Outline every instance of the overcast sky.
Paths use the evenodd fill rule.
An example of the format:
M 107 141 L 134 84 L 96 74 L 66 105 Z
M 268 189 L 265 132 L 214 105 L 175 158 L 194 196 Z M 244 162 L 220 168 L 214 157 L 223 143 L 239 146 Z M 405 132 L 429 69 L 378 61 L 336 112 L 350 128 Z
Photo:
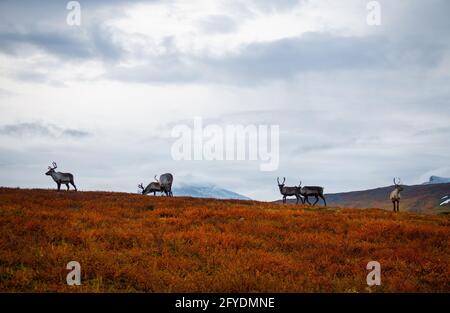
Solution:
M 137 183 L 151 181 L 154 175 L 171 171 L 175 177 L 175 185 L 183 183 L 212 183 L 256 199 L 272 200 L 280 197 L 276 183 L 276 176 L 286 176 L 288 184 L 323 185 L 326 192 L 360 190 L 392 184 L 393 176 L 401 177 L 405 184 L 422 183 L 431 175 L 450 176 L 450 2 L 446 0 L 428 0 L 381 1 L 381 26 L 369 26 L 366 21 L 368 13 L 366 0 L 276 0 L 81 1 L 81 26 L 71 26 L 66 23 L 67 1 L 15 1 L 0 1 L 0 186 L 54 188 L 54 182 L 43 174 L 52 161 L 57 161 L 60 170 L 72 172 L 80 190 L 110 190 L 136 192 Z M 171 129 L 178 124 L 193 124 L 194 117 L 202 117 L 204 124 L 280 125 L 280 161 L 278 171 L 260 172 L 260 161 L 174 161 L 171 155 Z

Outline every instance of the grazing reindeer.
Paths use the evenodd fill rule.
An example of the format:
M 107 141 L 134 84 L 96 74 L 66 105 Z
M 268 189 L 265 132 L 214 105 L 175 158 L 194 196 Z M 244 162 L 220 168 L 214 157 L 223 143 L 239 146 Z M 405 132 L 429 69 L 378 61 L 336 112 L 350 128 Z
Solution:
M 308 198 L 310 196 L 314 196 L 316 201 L 312 204 L 313 206 L 319 201 L 319 197 L 324 201 L 324 205 L 327 206 L 325 198 L 323 193 L 324 189 L 323 187 L 319 186 L 307 186 L 301 187 L 302 182 L 300 180 L 300 186 L 299 184 L 300 191 L 300 195 L 304 197 L 306 202 L 310 205 L 311 205 Z
M 390 193 L 390 199 L 393 203 L 393 211 L 395 212 L 399 212 L 399 204 L 401 197 L 400 192 L 403 191 L 403 187 L 400 185 L 401 183 L 400 179 L 398 177 L 398 182 L 397 184 L 395 177 L 393 180 L 395 186 L 394 190 Z
M 149 184 L 148 184 L 146 188 L 144 188 L 142 183 L 138 185 L 138 188 L 142 189 L 142 194 L 145 195 L 153 192 L 154 196 L 156 196 L 156 192 L 162 192 L 160 184 L 157 180 L 156 176 L 155 174 L 155 178 L 156 182 L 152 182 Z
M 283 181 L 281 184 L 279 181 L 279 177 L 277 177 L 277 181 L 280 192 L 283 196 L 283 203 L 286 203 L 286 197 L 289 196 L 295 196 L 297 200 L 296 203 L 297 205 L 300 199 L 301 200 L 303 204 L 304 203 L 302 198 L 300 196 L 300 191 L 299 187 L 295 186 L 291 187 L 288 187 L 284 185 L 286 179 L 287 178 L 283 177 Z
M 161 192 L 164 192 L 166 195 L 167 196 L 173 197 L 172 188 L 173 179 L 173 175 L 169 173 L 165 173 L 165 174 L 160 175 L 160 179 L 158 181 L 155 174 L 155 177 L 156 181 L 160 184 L 161 188 Z
M 53 167 L 48 167 L 49 170 L 44 174 L 50 176 L 51 176 L 56 183 L 57 183 L 57 190 L 60 191 L 61 184 L 65 184 L 67 188 L 68 191 L 69 189 L 69 182 L 75 189 L 77 192 L 77 188 L 74 183 L 74 179 L 72 174 L 70 173 L 66 173 L 56 172 L 55 169 L 57 168 L 57 164 L 54 162 L 52 162 Z

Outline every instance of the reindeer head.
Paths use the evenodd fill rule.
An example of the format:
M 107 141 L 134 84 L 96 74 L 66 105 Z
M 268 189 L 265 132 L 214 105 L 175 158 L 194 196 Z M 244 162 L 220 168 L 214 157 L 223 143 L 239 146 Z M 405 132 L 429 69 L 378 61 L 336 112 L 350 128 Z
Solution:
M 57 169 L 57 164 L 54 162 L 52 162 L 52 166 L 54 167 L 49 166 L 48 169 L 48 171 L 44 174 L 46 175 L 50 175 L 54 172 L 55 172 L 56 167 Z
M 395 186 L 395 190 L 396 189 L 399 191 L 403 191 L 403 186 L 402 188 L 400 178 L 398 178 L 398 182 L 396 182 L 396 178 L 393 179 L 393 181 Z
M 277 180 L 278 186 L 280 190 L 280 192 L 283 188 L 284 187 L 286 178 L 284 177 L 283 176 L 283 181 L 281 184 L 279 181 L 279 177 L 277 177 Z

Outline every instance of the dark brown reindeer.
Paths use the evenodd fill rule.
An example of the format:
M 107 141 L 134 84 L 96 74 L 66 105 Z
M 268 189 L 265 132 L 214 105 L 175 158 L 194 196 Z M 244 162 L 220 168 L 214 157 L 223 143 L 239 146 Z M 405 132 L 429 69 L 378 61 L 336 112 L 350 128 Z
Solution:
M 290 187 L 285 186 L 285 184 L 284 184 L 286 179 L 287 178 L 283 177 L 283 181 L 281 184 L 279 181 L 279 177 L 277 177 L 277 181 L 280 192 L 283 196 L 283 203 L 286 203 L 286 200 L 287 196 L 295 196 L 297 200 L 296 203 L 297 205 L 300 199 L 300 201 L 302 201 L 303 204 L 304 202 L 300 195 L 300 188 L 296 186 Z
M 402 188 L 400 178 L 398 178 L 398 182 L 397 184 L 395 177 L 393 180 L 395 188 L 394 189 L 390 194 L 390 199 L 393 203 L 393 211 L 395 212 L 399 212 L 399 204 L 401 197 L 400 192 L 403 191 L 403 186 Z
M 315 201 L 312 205 L 313 206 L 319 201 L 319 197 L 324 201 L 324 205 L 327 206 L 325 198 L 323 193 L 324 189 L 323 187 L 319 186 L 307 186 L 301 187 L 302 182 L 300 180 L 300 186 L 299 184 L 300 191 L 300 195 L 303 196 L 305 201 L 310 205 L 312 204 L 310 203 L 308 198 L 311 196 L 315 196 Z

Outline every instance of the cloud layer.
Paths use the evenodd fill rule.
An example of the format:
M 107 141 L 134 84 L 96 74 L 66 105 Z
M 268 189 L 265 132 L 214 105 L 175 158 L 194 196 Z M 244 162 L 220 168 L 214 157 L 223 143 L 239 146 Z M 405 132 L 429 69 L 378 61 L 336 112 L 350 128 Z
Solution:
M 64 129 L 55 125 L 51 124 L 46 125 L 41 123 L 35 122 L 30 123 L 22 123 L 7 125 L 0 127 L 0 135 L 12 136 L 17 137 L 31 136 L 46 137 L 54 138 L 69 137 L 79 138 L 88 137 L 90 134 L 86 131 L 74 129 Z
M 301 179 L 306 183 L 324 185 L 327 192 L 368 188 L 390 184 L 393 176 L 401 176 L 404 183 L 417 183 L 434 171 L 441 176 L 449 168 L 450 62 L 450 4 L 444 0 L 379 1 L 382 9 L 382 25 L 371 27 L 366 24 L 366 0 L 326 1 L 205 1 L 117 1 L 81 1 L 81 26 L 66 25 L 67 8 L 59 1 L 1 1 L 0 7 L 0 177 L 3 185 L 37 187 L 49 186 L 40 170 L 54 159 L 61 166 L 77 172 L 84 188 L 135 191 L 135 184 L 161 172 L 172 171 L 176 181 L 213 183 L 257 199 L 273 199 L 278 197 L 274 179 L 278 176 L 286 176 L 292 185 Z M 171 156 L 171 129 L 178 124 L 192 123 L 194 116 L 202 117 L 205 124 L 280 125 L 280 169 L 272 173 L 259 172 L 258 162 L 175 162 Z

